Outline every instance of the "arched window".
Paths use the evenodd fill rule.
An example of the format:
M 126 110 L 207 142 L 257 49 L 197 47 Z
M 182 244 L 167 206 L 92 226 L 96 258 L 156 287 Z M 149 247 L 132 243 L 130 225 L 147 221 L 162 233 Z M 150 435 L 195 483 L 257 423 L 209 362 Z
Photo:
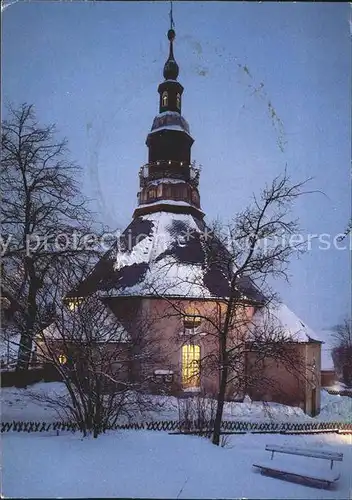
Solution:
M 187 344 L 182 346 L 182 385 L 184 390 L 199 390 L 200 386 L 200 345 Z
M 155 199 L 156 197 L 156 192 L 154 188 L 153 188 L 149 190 L 148 193 L 148 199 Z
M 192 193 L 192 202 L 197 205 L 199 204 L 199 197 L 197 192 L 193 190 Z
M 177 93 L 176 98 L 176 105 L 178 109 L 181 109 L 181 97 L 179 93 Z
M 162 95 L 162 106 L 165 107 L 168 105 L 168 92 L 166 91 L 164 91 Z

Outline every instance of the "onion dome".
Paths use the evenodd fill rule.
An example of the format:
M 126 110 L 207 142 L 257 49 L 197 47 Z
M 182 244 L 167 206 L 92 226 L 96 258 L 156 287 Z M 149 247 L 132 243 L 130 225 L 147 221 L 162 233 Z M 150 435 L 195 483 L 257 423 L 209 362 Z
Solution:
M 173 41 L 175 38 L 175 32 L 173 29 L 169 29 L 167 35 L 168 38 L 170 42 L 169 55 L 169 56 L 164 66 L 163 75 L 166 81 L 167 80 L 177 80 L 178 75 L 179 73 L 179 69 L 178 65 L 175 60 L 173 52 Z

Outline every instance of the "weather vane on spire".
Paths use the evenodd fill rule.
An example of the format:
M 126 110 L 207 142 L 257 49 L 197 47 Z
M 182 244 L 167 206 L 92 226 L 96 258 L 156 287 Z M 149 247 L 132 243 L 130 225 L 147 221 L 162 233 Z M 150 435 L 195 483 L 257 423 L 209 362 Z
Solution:
M 170 0 L 170 14 L 169 12 L 170 20 L 170 29 L 172 29 L 176 26 L 175 25 L 173 18 L 173 7 L 172 0 Z

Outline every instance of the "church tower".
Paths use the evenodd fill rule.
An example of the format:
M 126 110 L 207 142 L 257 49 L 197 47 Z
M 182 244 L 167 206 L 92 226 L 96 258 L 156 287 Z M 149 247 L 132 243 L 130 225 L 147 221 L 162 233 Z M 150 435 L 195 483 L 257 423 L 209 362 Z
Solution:
M 175 38 L 175 32 L 171 27 L 167 34 L 169 42 L 169 55 L 163 70 L 164 81 L 158 86 L 159 100 L 159 114 L 154 118 L 152 126 L 146 140 L 146 144 L 148 148 L 148 163 L 141 167 L 139 174 L 140 184 L 140 190 L 137 195 L 138 201 L 138 206 L 134 213 L 134 218 L 143 215 L 163 211 L 175 213 L 190 214 L 199 219 L 205 217 L 200 207 L 200 198 L 198 189 L 200 169 L 195 166 L 195 162 L 191 163 L 191 148 L 194 141 L 190 133 L 189 125 L 181 113 L 182 109 L 182 96 L 184 88 L 177 80 L 179 72 L 179 67 L 174 57 L 173 46 Z

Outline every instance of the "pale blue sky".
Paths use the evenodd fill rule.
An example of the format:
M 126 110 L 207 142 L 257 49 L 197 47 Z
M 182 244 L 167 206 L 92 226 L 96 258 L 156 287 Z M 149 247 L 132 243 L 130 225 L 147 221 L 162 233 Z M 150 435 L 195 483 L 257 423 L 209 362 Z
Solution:
M 295 204 L 295 216 L 299 216 L 303 233 L 327 233 L 334 235 L 344 231 L 351 213 L 350 152 L 350 58 L 349 5 L 342 3 L 303 3 L 177 2 L 173 3 L 176 34 L 175 55 L 180 67 L 179 81 L 184 85 L 183 114 L 189 122 L 194 139 L 193 158 L 203 166 L 200 188 L 202 205 L 209 221 L 217 217 L 224 219 L 246 206 L 250 196 L 287 166 L 295 181 L 313 177 L 310 187 L 325 193 L 308 196 Z M 158 106 L 157 86 L 162 80 L 162 68 L 167 56 L 168 2 L 40 2 L 20 2 L 9 7 L 3 12 L 2 79 L 3 101 L 35 103 L 39 119 L 45 123 L 56 123 L 61 134 L 67 136 L 73 157 L 84 169 L 82 187 L 87 195 L 98 200 L 93 204 L 104 222 L 121 229 L 129 223 L 135 206 L 138 187 L 138 169 L 147 159 L 145 140 Z M 313 242 L 311 251 L 290 266 L 291 284 L 279 283 L 278 288 L 287 305 L 317 332 L 334 324 L 350 311 L 351 286 L 350 250 L 319 250 Z M 283 153 L 277 145 L 282 133 L 272 123 L 267 109 L 270 100 L 282 122 L 287 143 Z M 262 82 L 264 87 L 253 95 Z

